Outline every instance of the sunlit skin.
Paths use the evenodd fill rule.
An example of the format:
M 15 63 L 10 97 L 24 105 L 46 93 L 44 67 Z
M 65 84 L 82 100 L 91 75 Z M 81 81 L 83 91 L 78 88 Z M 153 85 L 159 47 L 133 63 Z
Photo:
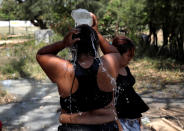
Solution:
M 75 79 L 75 72 L 73 64 L 66 60 L 58 56 L 57 57 L 57 53 L 67 47 L 69 47 L 77 41 L 79 40 L 77 39 L 72 39 L 72 35 L 78 33 L 78 31 L 76 30 L 72 30 L 66 35 L 62 41 L 59 41 L 41 48 L 37 53 L 36 57 L 38 62 L 42 68 L 43 70 L 52 81 L 57 84 L 59 93 L 60 96 L 64 98 L 70 96 L 72 91 L 73 94 L 77 91 L 78 87 L 78 81 L 76 77 Z M 103 64 L 99 66 L 99 69 L 97 75 L 97 80 L 98 86 L 101 91 L 108 92 L 112 92 L 115 87 L 111 82 L 111 78 L 115 79 L 117 77 L 119 69 L 121 64 L 120 61 L 121 57 L 116 48 L 115 49 L 112 45 L 108 45 L 108 54 L 101 56 L 101 60 Z M 115 114 L 114 108 L 113 99 L 112 102 L 104 108 L 93 110 L 88 111 L 88 112 L 68 114 L 63 111 L 62 112 L 59 119 L 61 123 L 84 124 L 101 124 L 111 122 L 115 120 L 116 112 Z M 90 67 L 93 62 L 94 58 L 91 56 L 85 54 L 81 54 L 77 60 L 80 65 L 84 68 L 86 68 Z M 108 42 L 103 38 L 99 32 L 97 32 L 97 34 L 99 38 L 100 48 L 104 43 Z M 103 68 L 105 68 L 106 72 L 103 71 Z M 74 81 L 72 86 L 72 83 L 73 79 Z
M 127 66 L 132 58 L 130 51 L 127 51 L 127 52 L 122 55 L 121 54 L 122 64 L 121 65 L 125 67 L 126 66 Z
M 132 58 L 132 54 L 130 50 L 126 52 L 121 55 L 121 68 L 119 70 L 119 74 L 126 76 L 127 74 L 126 70 L 125 69 L 126 65 L 127 67 Z

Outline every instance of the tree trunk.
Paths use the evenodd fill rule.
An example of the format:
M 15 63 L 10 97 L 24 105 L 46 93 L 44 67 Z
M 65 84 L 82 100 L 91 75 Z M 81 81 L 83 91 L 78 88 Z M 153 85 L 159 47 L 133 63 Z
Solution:
M 153 34 L 153 43 L 156 48 L 158 48 L 158 40 L 156 31 L 154 31 Z
M 166 26 L 165 28 L 163 27 L 162 31 L 163 29 L 163 44 L 159 51 L 158 51 L 157 55 L 160 55 L 162 52 L 164 48 L 164 47 L 168 45 L 168 35 L 169 37 L 168 31 Z M 166 53 L 166 52 L 165 51 L 165 53 Z
M 182 35 L 184 35 L 180 32 L 178 35 L 177 39 L 178 47 L 178 58 L 182 60 L 182 59 L 184 56 L 184 41 Z

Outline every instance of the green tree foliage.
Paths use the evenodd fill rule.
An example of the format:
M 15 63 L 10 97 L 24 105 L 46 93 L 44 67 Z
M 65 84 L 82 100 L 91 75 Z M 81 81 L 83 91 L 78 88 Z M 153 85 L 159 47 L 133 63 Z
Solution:
M 4 0 L 2 3 L 0 10 L 0 19 L 3 20 L 7 20 L 16 19 L 17 13 L 18 9 L 19 11 L 19 6 L 15 5 L 17 4 L 15 0 Z
M 145 27 L 143 23 L 146 16 L 146 12 L 144 12 L 144 0 L 112 0 L 114 1 L 110 1 L 104 11 L 104 14 L 99 18 L 101 18 L 100 21 L 103 28 L 103 32 L 107 34 L 118 35 L 120 32 L 125 31 L 129 37 L 134 38 L 136 33 L 144 29 Z
M 120 33 L 124 30 L 129 37 L 135 41 L 137 41 L 140 34 L 148 30 L 149 32 L 149 38 L 146 44 L 146 48 L 142 48 L 145 50 L 150 47 L 154 47 L 155 52 L 152 54 L 162 55 L 166 54 L 175 58 L 184 59 L 184 25 L 183 27 L 184 19 L 184 0 L 119 0 L 3 0 L 3 6 L 0 10 L 0 19 L 15 19 L 30 20 L 34 25 L 38 26 L 42 29 L 51 28 L 57 32 L 61 34 L 65 34 L 69 29 L 74 27 L 74 22 L 71 16 L 71 10 L 79 8 L 84 8 L 96 14 L 98 19 L 99 25 L 99 30 L 105 35 L 116 35 Z M 161 30 L 163 31 L 163 43 L 158 43 L 157 33 Z
M 154 39 L 153 41 L 155 42 L 149 44 L 153 44 L 158 48 L 159 48 L 157 42 L 157 34 L 158 30 L 162 30 L 163 32 L 163 42 L 162 47 L 158 50 L 157 55 L 167 55 L 175 58 L 184 59 L 184 25 L 183 27 L 184 21 L 184 1 L 182 0 L 176 0 L 178 1 L 173 0 L 169 0 L 165 1 L 161 0 L 154 1 L 156 0 L 148 0 L 150 1 L 146 1 L 146 5 L 145 10 L 147 13 L 148 14 L 147 19 L 145 22 L 149 25 L 150 36 L 150 38 L 152 34 Z
M 44 29 L 50 27 L 57 32 L 61 33 L 62 34 L 66 33 L 66 31 L 70 28 L 74 27 L 74 22 L 71 17 L 71 12 L 73 9 L 82 8 L 83 8 L 87 9 L 92 12 L 97 13 L 99 9 L 100 9 L 105 5 L 101 3 L 104 2 L 108 1 L 106 0 L 101 0 L 103 1 L 95 0 L 91 1 L 91 0 L 47 0 L 27 0 L 23 1 L 21 0 L 17 0 L 19 4 L 20 6 L 21 4 L 21 9 L 19 12 L 20 15 L 22 20 L 23 19 L 30 20 L 34 25 L 38 26 L 42 29 Z
M 92 0 L 94 1 L 88 0 L 7 0 L 3 6 L 3 10 L 0 9 L 1 13 L 1 17 L 2 15 L 5 20 L 5 16 L 9 19 L 16 19 L 14 18 L 21 20 L 30 20 L 35 26 L 39 26 L 42 29 L 46 29 L 51 27 L 54 30 L 62 34 L 66 33 L 66 31 L 70 28 L 74 27 L 74 22 L 71 17 L 71 11 L 74 9 L 80 8 L 84 8 L 96 14 L 104 14 L 103 10 L 105 7 L 105 3 L 109 1 L 110 0 Z M 19 8 L 14 8 L 14 7 L 18 7 Z M 12 15 L 10 15 L 11 12 Z M 9 14 L 8 15 L 4 15 L 7 14 Z M 12 16 L 11 18 L 9 17 Z
M 89 11 L 94 13 L 97 14 L 103 13 L 101 9 L 105 8 L 103 2 L 107 2 L 107 0 L 100 0 L 102 1 L 96 0 L 92 0 L 94 1 L 88 0 L 58 0 L 52 7 L 52 14 L 50 16 L 51 20 L 52 18 L 52 22 L 51 24 L 53 29 L 62 34 L 66 33 L 67 32 L 69 28 L 73 28 L 74 26 L 74 22 L 71 16 L 71 13 L 73 9 L 83 8 L 88 10 Z M 56 6 L 59 5 L 61 6 Z
M 19 18 L 25 20 L 30 20 L 35 26 L 39 26 L 41 29 L 45 29 L 49 28 L 47 26 L 47 19 L 46 14 L 50 12 L 50 6 L 52 5 L 51 1 L 47 0 L 24 0 L 26 1 L 17 0 L 19 6 L 21 7 L 19 11 Z

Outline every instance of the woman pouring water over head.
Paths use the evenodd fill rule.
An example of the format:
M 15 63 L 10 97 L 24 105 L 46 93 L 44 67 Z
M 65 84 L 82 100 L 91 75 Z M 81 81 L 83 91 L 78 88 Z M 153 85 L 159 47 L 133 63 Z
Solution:
M 116 98 L 116 102 L 115 104 L 117 115 L 119 121 L 117 121 L 119 124 L 120 130 L 125 131 L 140 131 L 141 129 L 141 121 L 142 113 L 147 111 L 149 108 L 147 105 L 135 91 L 133 87 L 135 83 L 135 79 L 130 70 L 128 66 L 129 62 L 130 62 L 134 55 L 135 49 L 135 47 L 133 43 L 129 38 L 122 35 L 114 37 L 114 38 L 112 42 L 112 45 L 117 48 L 117 49 L 121 55 L 121 57 L 120 62 L 121 62 L 119 70 L 117 79 L 116 80 L 117 85 L 116 83 L 117 88 L 114 89 L 115 93 L 114 97 Z M 103 40 L 103 36 L 101 36 L 100 43 L 102 51 L 104 54 L 108 54 L 112 48 L 108 48 L 111 46 L 108 42 L 103 42 L 106 40 Z M 98 32 L 97 25 L 97 20 L 95 15 L 93 15 L 94 23 L 94 27 L 97 32 Z
M 114 110 L 113 99 L 113 88 L 116 87 L 114 79 L 117 77 L 120 65 L 119 61 L 120 59 L 120 55 L 116 49 L 112 46 L 113 50 L 100 58 L 98 56 L 97 50 L 99 42 L 99 36 L 93 28 L 87 25 L 83 24 L 78 26 L 67 34 L 62 41 L 59 41 L 52 44 L 44 47 L 39 50 L 36 57 L 38 62 L 43 70 L 52 81 L 57 84 L 60 97 L 60 101 L 62 112 L 59 119 L 62 124 L 58 129 L 64 131 L 70 130 L 101 131 L 118 130 L 115 122 L 116 114 Z M 71 47 L 74 49 L 73 53 L 75 58 L 73 63 L 56 55 L 66 47 Z M 99 43 L 102 44 L 102 42 Z

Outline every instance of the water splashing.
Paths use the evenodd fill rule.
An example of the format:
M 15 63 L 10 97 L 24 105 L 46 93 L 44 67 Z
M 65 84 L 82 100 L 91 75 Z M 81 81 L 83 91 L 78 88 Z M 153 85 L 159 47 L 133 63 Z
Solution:
M 102 66 L 102 72 L 106 72 L 108 71 L 104 68 L 103 63 L 101 59 L 99 54 L 95 48 L 94 44 L 94 40 L 96 40 L 94 32 L 92 32 L 91 36 L 91 40 L 93 48 L 95 53 L 95 57 L 98 58 L 99 58 L 100 62 L 100 63 Z M 107 73 L 108 77 L 111 77 L 110 74 Z
M 94 42 L 96 41 L 95 34 L 92 30 L 91 32 L 91 36 L 90 37 L 92 46 L 94 50 L 95 58 L 98 58 L 100 62 L 100 64 L 102 68 L 102 72 L 106 73 L 107 77 L 109 78 L 111 83 L 113 87 L 116 87 L 116 79 L 111 76 L 106 69 L 105 67 L 104 69 L 104 66 L 99 54 L 95 47 L 95 43 Z M 73 60 L 73 64 L 74 68 L 76 67 L 77 55 L 77 49 L 74 47 L 72 47 L 71 46 L 70 51 L 72 55 Z M 113 96 L 115 96 L 112 103 L 113 103 L 114 108 L 117 101 L 117 99 L 116 95 Z M 113 112 L 115 115 L 115 120 L 119 119 L 118 118 L 116 112 L 115 108 L 114 110 L 113 108 Z M 70 110 L 71 112 L 72 96 L 71 98 L 72 93 L 71 91 L 70 98 Z M 115 88 L 113 88 L 113 92 L 116 93 Z M 82 115 L 82 113 L 79 113 L 79 115 Z
M 83 113 L 84 112 L 79 112 L 80 117 Z
M 108 77 L 110 78 L 112 86 L 115 87 L 116 87 L 116 79 L 113 78 L 107 71 L 104 67 L 104 66 L 99 54 L 95 48 L 94 44 L 94 40 L 96 40 L 94 33 L 94 31 L 91 35 L 91 40 L 93 48 L 95 53 L 95 57 L 99 59 L 100 60 L 100 64 L 102 67 L 102 72 L 105 72 Z M 117 100 L 117 98 L 116 95 L 117 97 L 116 93 L 117 93 L 115 88 L 113 88 L 114 96 L 113 103 L 113 107 L 115 107 Z M 115 120 L 118 120 L 117 114 L 115 109 L 113 109 L 113 112 L 115 116 Z
M 72 62 L 75 70 L 77 58 L 77 49 L 73 47 L 72 48 L 71 46 L 70 51 L 72 55 L 73 62 Z M 71 97 L 72 93 L 73 85 L 75 77 L 74 76 L 72 83 L 72 87 L 70 93 L 69 99 L 70 105 L 69 103 L 70 107 L 69 106 L 70 110 L 71 114 L 72 114 L 72 95 Z

